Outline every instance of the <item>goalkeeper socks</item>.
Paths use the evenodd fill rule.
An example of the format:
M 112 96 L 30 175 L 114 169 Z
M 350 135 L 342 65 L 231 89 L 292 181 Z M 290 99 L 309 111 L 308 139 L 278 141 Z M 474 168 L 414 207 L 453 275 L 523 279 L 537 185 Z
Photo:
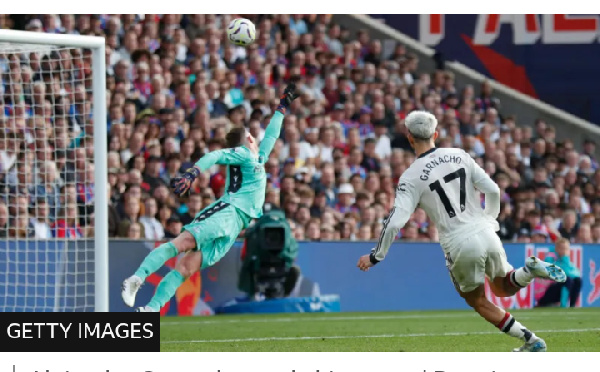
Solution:
M 153 297 L 147 306 L 155 310 L 159 310 L 174 296 L 176 291 L 181 284 L 186 280 L 177 270 L 173 270 L 163 278 L 159 284 L 155 293 Z
M 515 287 L 519 288 L 523 288 L 530 284 L 534 277 L 531 273 L 527 267 L 522 267 L 509 273 L 508 276 L 510 283 Z
M 503 319 L 497 326 L 500 330 L 504 332 L 510 336 L 518 338 L 527 343 L 532 343 L 538 340 L 538 337 L 532 332 L 515 320 L 513 316 L 507 311 Z
M 143 280 L 143 281 L 151 274 L 155 272 L 164 265 L 165 262 L 171 258 L 176 257 L 178 253 L 177 249 L 172 242 L 167 242 L 152 251 L 144 260 L 139 268 L 134 274 Z

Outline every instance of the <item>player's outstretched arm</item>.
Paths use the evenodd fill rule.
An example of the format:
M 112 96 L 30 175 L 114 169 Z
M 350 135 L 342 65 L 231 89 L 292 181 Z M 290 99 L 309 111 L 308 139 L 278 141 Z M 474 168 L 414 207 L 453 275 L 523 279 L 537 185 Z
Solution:
M 420 198 L 420 194 L 416 188 L 412 183 L 405 181 L 401 179 L 396 191 L 396 197 L 394 205 L 389 215 L 385 221 L 376 247 L 372 249 L 371 253 L 360 258 L 357 265 L 361 270 L 366 271 L 371 267 L 383 260 L 386 256 L 390 248 L 401 228 L 406 224 L 416 208 Z
M 296 87 L 293 82 L 286 87 L 283 94 L 280 98 L 280 103 L 277 109 L 266 128 L 264 137 L 260 144 L 259 153 L 266 161 L 272 150 L 277 140 L 280 136 L 284 115 L 291 104 L 298 96 L 296 92 Z
M 202 172 L 217 164 L 223 164 L 227 165 L 234 164 L 242 164 L 245 159 L 243 152 L 236 148 L 218 150 L 208 153 L 198 160 L 194 166 L 188 169 L 179 177 L 171 178 L 171 186 L 177 196 L 185 195 L 190 189 L 194 181 L 199 175 Z

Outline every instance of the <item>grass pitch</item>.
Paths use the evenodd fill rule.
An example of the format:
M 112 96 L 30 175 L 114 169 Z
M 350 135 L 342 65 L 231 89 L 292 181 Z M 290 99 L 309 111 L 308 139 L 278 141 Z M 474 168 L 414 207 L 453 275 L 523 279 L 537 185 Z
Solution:
M 237 315 L 222 315 L 210 317 L 174 317 L 161 319 L 161 351 L 179 352 L 192 351 L 241 351 L 245 352 L 312 351 L 338 352 L 353 351 L 431 352 L 509 351 L 522 345 L 520 341 L 503 334 L 472 311 L 453 311 L 435 312 L 420 312 L 329 313 L 307 314 Z M 511 311 L 515 318 L 546 341 L 549 351 L 579 352 L 583 351 L 600 352 L 600 308 L 570 309 L 555 308 Z

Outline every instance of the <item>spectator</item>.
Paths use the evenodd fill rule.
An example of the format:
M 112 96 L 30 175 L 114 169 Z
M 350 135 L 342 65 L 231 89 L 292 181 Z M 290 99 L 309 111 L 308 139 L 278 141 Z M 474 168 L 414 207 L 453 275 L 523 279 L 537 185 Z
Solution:
M 346 183 L 341 185 L 338 191 L 338 202 L 335 207 L 336 211 L 343 213 L 354 212 L 357 210 L 354 206 L 354 199 L 353 201 L 355 195 L 353 185 Z
M 24 213 L 19 215 L 15 217 L 14 224 L 13 226 L 9 227 L 9 237 L 14 238 L 34 238 L 35 236 L 34 226 L 32 224 L 28 214 Z
M 320 231 L 321 233 L 320 223 L 318 219 L 313 218 L 308 222 L 306 230 L 306 239 L 310 241 L 319 241 L 320 239 Z
M 19 193 L 19 192 L 28 194 L 31 198 L 35 195 L 36 191 L 35 185 L 33 183 L 33 174 L 31 165 L 23 161 L 18 164 L 17 168 L 13 174 L 13 177 L 9 177 L 7 181 L 9 188 L 9 193 L 14 194 Z M 30 203 L 34 203 L 34 200 L 30 199 Z
M 321 175 L 318 181 L 318 185 L 321 192 L 325 195 L 326 199 L 327 206 L 331 207 L 335 205 L 336 198 L 335 187 L 335 173 L 333 165 L 330 163 L 324 163 L 321 167 Z
M 323 225 L 321 226 L 320 235 L 320 240 L 323 241 L 330 241 L 335 240 L 335 229 L 330 225 Z
M 6 205 L 2 202 L 0 202 L 0 238 L 4 238 L 8 237 L 9 223 L 9 211 Z
M 144 135 L 139 132 L 134 132 L 128 144 L 127 148 L 121 151 L 121 158 L 123 163 L 127 163 L 133 156 L 140 154 L 143 148 L 144 142 Z
M 361 225 L 358 231 L 356 238 L 357 241 L 370 241 L 372 238 L 372 229 L 371 225 L 370 225 L 364 224 L 366 225 Z
M 31 225 L 33 225 L 35 236 L 35 238 L 42 239 L 47 239 L 52 238 L 52 230 L 50 225 L 51 223 L 49 218 L 50 214 L 49 207 L 46 199 L 42 198 L 38 198 L 33 208 L 34 212 L 31 216 Z
M 139 223 L 133 223 L 129 225 L 127 234 L 127 238 L 129 239 L 133 239 L 138 240 L 142 238 L 142 225 Z
M 161 177 L 161 168 L 162 166 L 160 157 L 155 156 L 150 156 L 146 162 L 145 170 L 143 178 L 144 183 L 149 185 L 150 189 L 151 190 L 157 187 L 159 183 L 163 183 L 163 179 Z
M 17 154 L 19 150 L 20 138 L 16 133 L 10 132 L 7 133 L 3 131 L 0 134 L 0 172 L 4 173 L 12 169 L 16 162 L 17 158 Z M 4 114 L 3 112 L 0 114 Z
M 52 220 L 56 217 L 57 210 L 60 206 L 60 190 L 59 181 L 57 178 L 57 171 L 55 162 L 47 160 L 42 163 L 39 169 L 38 176 L 39 180 L 35 188 L 36 195 L 39 197 L 45 197 L 49 211 L 48 217 Z
M 280 194 L 279 189 L 274 188 L 270 187 L 267 187 L 265 198 L 265 204 L 263 208 L 263 212 L 267 212 L 273 210 L 280 209 Z M 209 204 L 212 202 L 212 198 L 209 202 Z M 208 204 L 204 206 L 204 207 L 208 206 Z
M 178 217 L 174 216 L 172 216 L 167 220 L 166 224 L 165 235 L 165 239 L 173 239 L 179 235 L 181 231 L 181 229 L 183 225 Z
M 596 243 L 600 243 L 600 223 L 598 222 L 594 224 L 592 228 L 592 232 L 593 242 Z
M 380 161 L 378 155 L 376 154 L 376 150 L 377 140 L 374 138 L 367 138 L 364 143 L 364 154 L 362 158 L 361 167 L 367 172 L 372 172 L 370 171 L 379 172 L 380 170 Z M 361 172 L 361 176 L 363 175 Z
M 155 199 L 150 197 L 145 200 L 144 205 L 144 216 L 140 217 L 139 221 L 145 234 L 144 237 L 149 240 L 157 241 L 161 241 L 164 237 L 165 234 L 163 226 L 156 218 L 156 216 L 158 213 L 158 207 Z
M 305 235 L 305 230 L 303 226 L 304 225 L 297 224 L 299 225 L 296 225 L 293 231 L 294 237 L 296 239 L 303 240 Z
M 579 229 L 579 224 L 577 220 L 577 212 L 571 209 L 563 212 L 563 219 L 558 229 L 561 236 L 571 241 L 575 238 Z
M 286 216 L 295 216 L 298 210 L 298 206 L 300 201 L 300 199 L 296 194 L 292 193 L 290 193 L 285 197 L 283 207 Z
M 159 202 L 158 219 L 159 221 L 163 227 L 167 227 L 167 222 L 173 215 L 173 210 L 169 205 L 165 204 L 160 204 Z
M 294 217 L 295 222 L 301 226 L 305 226 L 310 220 L 311 218 L 310 211 L 309 207 L 305 204 L 300 204 L 295 214 L 295 219 Z
M 316 190 L 313 203 L 311 203 L 310 212 L 311 217 L 316 218 L 320 218 L 326 210 L 327 206 L 327 196 L 326 192 L 322 187 Z
M 77 204 L 73 203 L 66 203 L 59 212 L 57 219 L 52 226 L 53 230 L 52 236 L 56 238 L 60 238 L 77 239 L 85 237 L 85 230 L 80 226 L 78 212 Z
M 193 221 L 198 213 L 202 210 L 202 196 L 199 194 L 190 194 L 189 199 L 185 206 L 187 207 L 187 211 L 179 215 L 180 219 L 183 225 L 187 225 Z
M 410 241 L 416 241 L 418 238 L 418 225 L 417 223 L 413 221 L 409 221 L 401 231 L 401 235 L 400 235 L 403 240 Z
M 498 232 L 499 237 L 504 241 L 511 241 L 515 238 L 516 230 L 512 220 L 511 215 L 512 209 L 509 203 L 505 202 L 501 202 L 500 211 L 498 218 L 500 228 Z
M 452 73 L 443 70 L 427 71 L 416 56 L 406 52 L 404 45 L 396 45 L 387 60 L 383 59 L 381 42 L 362 29 L 355 38 L 324 15 L 248 15 L 259 29 L 257 42 L 245 49 L 229 44 L 219 25 L 228 23 L 228 15 L 160 15 L 144 18 L 132 15 L 91 16 L 87 15 L 33 15 L 26 25 L 30 31 L 104 35 L 107 52 L 107 118 L 109 184 L 115 201 L 109 204 L 109 235 L 116 235 L 130 197 L 138 200 L 141 215 L 156 219 L 165 230 L 169 219 L 177 215 L 183 223 L 194 217 L 198 205 L 205 208 L 224 192 L 226 173 L 217 165 L 197 178 L 192 194 L 201 195 L 187 201 L 175 198 L 167 184 L 204 154 L 222 147 L 223 136 L 231 125 L 243 125 L 258 139 L 275 108 L 281 89 L 291 78 L 297 79 L 303 93 L 286 116 L 283 135 L 264 166 L 269 178 L 266 208 L 282 207 L 296 223 L 294 233 L 315 240 L 350 236 L 341 223 L 357 212 L 355 236 L 368 237 L 367 226 L 371 225 L 371 238 L 378 238 L 382 222 L 392 206 L 397 180 L 415 159 L 407 138 L 404 117 L 414 109 L 427 109 L 439 119 L 439 147 L 463 147 L 496 180 L 502 190 L 501 235 L 504 240 L 525 242 L 546 240 L 546 236 L 532 231 L 545 229 L 548 240 L 559 234 L 578 242 L 599 241 L 600 202 L 595 200 L 600 188 L 600 180 L 594 142 L 586 139 L 580 152 L 571 139 L 558 138 L 551 122 L 519 123 L 504 111 L 487 80 L 480 87 L 460 86 Z M 27 235 L 23 214 L 34 220 L 43 219 L 43 210 L 29 208 L 40 196 L 46 199 L 51 224 L 67 204 L 76 204 L 80 229 L 91 232 L 94 199 L 93 170 L 90 121 L 93 98 L 81 71 L 89 68 L 88 54 L 75 49 L 58 51 L 60 66 L 34 52 L 22 57 L 9 55 L 0 58 L 2 81 L 10 82 L 0 94 L 0 178 L 8 189 L 1 194 L 7 214 L 5 231 L 19 223 Z M 415 212 L 416 237 L 410 225 L 400 237 L 437 241 L 437 230 Z M 42 70 L 49 67 L 71 71 L 73 78 L 48 80 Z M 157 209 L 156 217 L 144 211 L 153 201 Z M 348 183 L 354 192 L 338 194 Z M 122 236 L 135 228 L 130 222 Z M 23 182 L 35 186 L 23 189 Z M 305 191 L 308 184 L 314 195 Z
M 544 307 L 559 303 L 561 307 L 575 307 L 580 296 L 582 281 L 580 272 L 573 264 L 570 259 L 570 245 L 569 240 L 565 238 L 561 238 L 556 242 L 554 251 L 544 261 L 555 264 L 564 270 L 567 276 L 567 280 L 562 283 L 551 283 L 537 303 L 537 307 Z
M 544 226 L 537 226 L 531 233 L 531 242 L 534 243 L 545 243 L 549 242 L 550 238 L 549 239 L 549 234 Z
M 180 154 L 176 153 L 172 153 L 167 159 L 166 168 L 164 173 L 163 171 L 162 180 L 167 184 L 169 184 L 171 179 L 179 175 L 182 169 L 182 160 L 181 162 Z
M 354 227 L 354 225 L 351 220 L 348 219 L 343 221 L 339 223 L 340 240 L 355 240 Z
M 128 237 L 129 226 L 134 223 L 138 223 L 140 216 L 140 200 L 136 198 L 130 197 L 125 203 L 123 219 L 121 221 L 119 227 L 119 237 Z M 142 231 L 144 237 L 145 235 L 145 231 Z

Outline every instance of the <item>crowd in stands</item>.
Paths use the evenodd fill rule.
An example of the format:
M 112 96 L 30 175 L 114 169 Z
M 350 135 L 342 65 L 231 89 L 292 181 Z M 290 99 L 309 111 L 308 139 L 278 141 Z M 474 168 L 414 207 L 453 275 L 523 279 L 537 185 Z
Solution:
M 279 101 L 280 92 L 290 79 L 300 79 L 301 94 L 286 115 L 281 137 L 265 167 L 268 177 L 265 209 L 283 208 L 297 240 L 377 240 L 383 223 L 393 204 L 398 179 L 416 158 L 407 140 L 403 119 L 413 109 L 427 110 L 437 117 L 439 125 L 438 147 L 459 147 L 470 153 L 502 189 L 499 235 L 506 241 L 541 242 L 563 237 L 578 243 L 600 242 L 600 174 L 593 140 L 580 144 L 557 137 L 551 122 L 524 123 L 502 110 L 490 85 L 457 86 L 451 71 L 422 71 L 419 58 L 398 44 L 391 53 L 384 53 L 381 41 L 372 39 L 366 31 L 352 33 L 333 22 L 330 15 L 272 15 L 246 16 L 256 23 L 257 41 L 244 49 L 229 44 L 224 31 L 232 15 L 82 15 L 0 16 L 0 27 L 42 32 L 105 36 L 106 40 L 107 96 L 107 118 L 91 117 L 91 59 L 88 51 L 75 49 L 55 51 L 47 58 L 35 53 L 0 55 L 0 126 L 0 166 L 3 200 L 0 204 L 0 236 L 79 238 L 93 235 L 94 195 L 93 135 L 93 120 L 106 120 L 108 137 L 109 231 L 111 237 L 160 240 L 172 238 L 203 209 L 224 193 L 226 167 L 216 166 L 198 178 L 189 197 L 179 200 L 168 187 L 170 179 L 189 167 L 205 153 L 225 147 L 225 136 L 230 127 L 244 125 L 259 140 Z M 438 241 L 438 232 L 421 209 L 417 209 L 397 238 L 414 241 Z

